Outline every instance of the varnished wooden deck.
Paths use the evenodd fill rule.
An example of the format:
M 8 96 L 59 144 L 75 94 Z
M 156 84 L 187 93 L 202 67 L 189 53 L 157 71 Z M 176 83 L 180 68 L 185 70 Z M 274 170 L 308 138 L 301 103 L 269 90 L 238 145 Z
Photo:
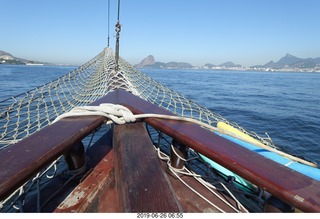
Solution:
M 165 162 L 158 159 L 156 151 L 151 142 L 143 124 L 144 123 L 138 123 L 123 125 L 118 125 L 114 128 L 113 141 L 114 149 L 110 151 L 72 193 L 58 207 L 54 212 L 102 212 L 106 213 L 115 212 L 190 212 L 194 213 L 209 212 L 219 212 L 216 208 L 212 206 L 193 192 L 178 180 L 166 172 L 167 167 Z M 207 190 L 192 177 L 183 175 L 182 179 L 192 186 L 213 203 L 226 212 L 235 212 L 219 199 L 209 194 Z M 226 199 L 235 206 L 236 203 L 231 199 L 225 196 Z

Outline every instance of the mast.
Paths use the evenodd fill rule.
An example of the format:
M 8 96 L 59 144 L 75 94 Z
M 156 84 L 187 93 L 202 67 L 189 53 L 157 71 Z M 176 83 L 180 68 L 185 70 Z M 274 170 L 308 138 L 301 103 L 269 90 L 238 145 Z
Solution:
M 110 0 L 108 0 L 108 31 L 107 44 L 108 49 L 109 48 L 110 34 Z
M 116 36 L 116 43 L 115 60 L 115 71 L 118 72 L 119 68 L 118 64 L 119 54 L 119 41 L 121 28 L 120 19 L 120 0 L 118 0 L 118 9 L 117 22 L 115 26 Z

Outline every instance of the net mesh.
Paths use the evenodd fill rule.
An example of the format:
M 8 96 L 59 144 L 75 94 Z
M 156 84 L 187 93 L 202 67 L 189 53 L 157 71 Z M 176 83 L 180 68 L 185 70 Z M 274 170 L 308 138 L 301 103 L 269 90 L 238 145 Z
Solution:
M 0 148 L 4 148 L 12 144 L 17 142 L 49 125 L 58 116 L 68 111 L 77 106 L 87 105 L 111 92 L 116 89 L 124 89 L 143 99 L 178 115 L 195 119 L 216 127 L 217 122 L 222 121 L 240 129 L 246 133 L 270 145 L 271 143 L 260 137 L 256 133 L 247 131 L 235 124 L 229 122 L 221 116 L 205 108 L 194 102 L 189 100 L 182 95 L 162 85 L 144 73 L 135 68 L 123 59 L 119 58 L 119 71 L 115 73 L 115 56 L 113 52 L 110 48 L 106 48 L 94 58 L 78 68 L 42 86 L 36 88 L 27 92 L 7 99 L 0 102 L 0 127 L 1 131 L 0 142 Z

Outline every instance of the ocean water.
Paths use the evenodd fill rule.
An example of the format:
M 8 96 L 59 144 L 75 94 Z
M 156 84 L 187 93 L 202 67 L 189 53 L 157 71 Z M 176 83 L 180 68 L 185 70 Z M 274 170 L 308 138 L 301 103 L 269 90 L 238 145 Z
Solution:
M 143 69 L 143 71 L 159 82 L 165 85 L 192 100 L 229 120 L 237 123 L 241 126 L 247 129 L 255 132 L 264 137 L 266 133 L 270 136 L 275 145 L 289 153 L 296 155 L 320 164 L 320 73 L 293 73 L 273 72 L 227 71 L 199 70 L 165 70 Z
M 73 67 L 67 66 L 69 67 L 55 66 L 36 66 L 14 65 L 6 65 L 0 64 L 0 100 L 23 93 L 41 85 L 48 83 L 53 80 L 71 71 L 77 67 Z
M 283 148 L 286 152 L 294 154 L 320 164 L 320 73 L 291 73 L 228 71 L 190 70 L 165 70 L 143 69 L 141 70 L 156 80 L 199 104 L 204 106 L 213 111 L 249 130 L 254 131 L 263 136 L 266 132 L 278 147 Z M 76 67 L 36 66 L 26 66 L 0 65 L 0 100 L 22 93 L 48 82 L 74 69 Z

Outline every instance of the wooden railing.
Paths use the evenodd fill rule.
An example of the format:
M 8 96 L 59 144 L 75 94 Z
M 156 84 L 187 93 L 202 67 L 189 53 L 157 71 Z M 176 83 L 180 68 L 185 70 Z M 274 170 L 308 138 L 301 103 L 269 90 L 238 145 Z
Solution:
M 104 122 L 105 118 L 98 116 L 85 116 L 87 117 L 75 118 L 65 118 L 45 128 L 21 141 L 6 148 L 0 151 L 0 200 L 4 199 L 27 181 L 45 167 L 63 154 L 67 154 L 74 146 L 78 146 L 82 139 L 92 132 Z
M 288 203 L 305 212 L 320 212 L 320 182 L 292 170 L 288 168 L 247 149 L 242 147 L 195 124 L 187 122 L 173 121 L 163 119 L 147 118 L 145 122 L 189 147 L 211 159 L 249 181 L 272 194 L 281 200 Z M 98 100 L 95 104 L 104 103 L 109 103 L 120 104 L 126 106 L 135 114 L 155 113 L 164 114 L 172 114 L 167 111 L 137 97 L 123 90 L 118 90 Z

